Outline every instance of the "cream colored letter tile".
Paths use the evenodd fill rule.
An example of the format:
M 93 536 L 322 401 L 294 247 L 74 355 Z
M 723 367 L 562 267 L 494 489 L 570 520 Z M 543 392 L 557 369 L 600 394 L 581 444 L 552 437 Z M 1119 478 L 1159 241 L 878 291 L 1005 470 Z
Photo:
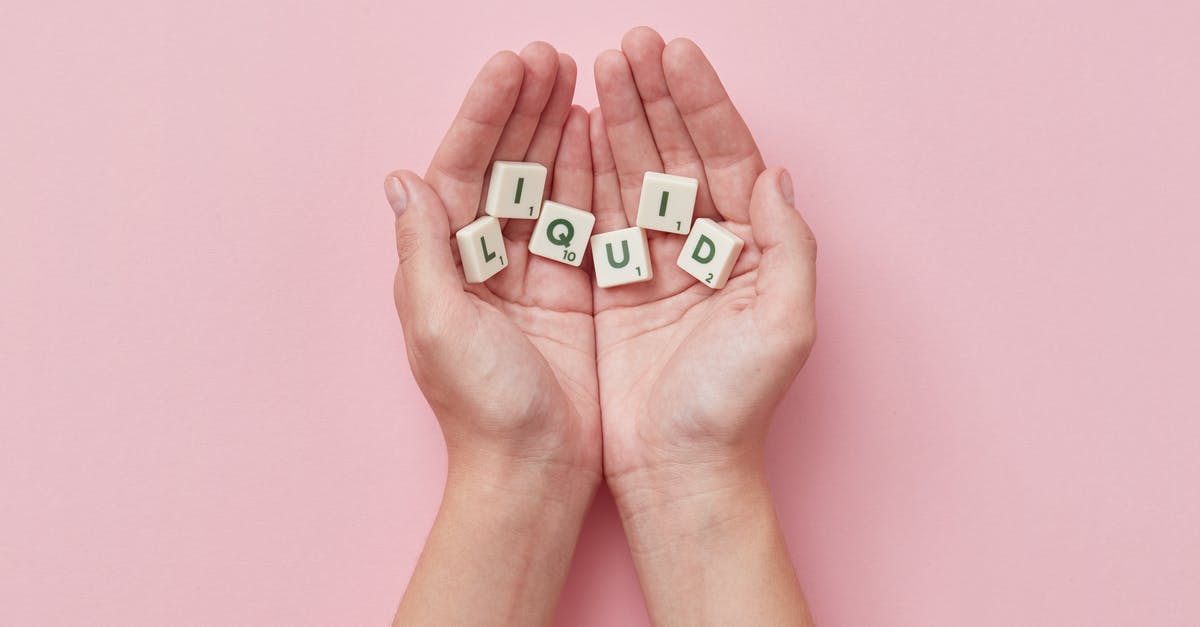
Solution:
M 643 180 L 636 221 L 636 225 L 642 228 L 686 235 L 690 230 L 699 181 L 691 178 L 653 172 L 645 172 Z
M 744 241 L 709 218 L 701 218 L 696 220 L 677 261 L 677 265 L 706 285 L 715 289 L 723 288 L 744 245 Z
M 500 218 L 536 219 L 541 206 L 547 173 L 546 167 L 538 163 L 497 161 L 493 163 L 488 192 L 485 203 L 485 214 Z
M 649 249 L 645 231 L 637 226 L 593 235 L 590 242 L 597 286 L 604 288 L 650 280 L 653 275 L 649 254 Z
M 581 265 L 590 234 L 594 226 L 595 218 L 591 213 L 551 201 L 546 201 L 543 206 L 529 244 L 529 251 L 534 254 L 577 267 Z
M 472 283 L 479 283 L 487 280 L 509 264 L 499 222 L 495 217 L 482 216 L 458 231 L 456 237 L 467 282 Z

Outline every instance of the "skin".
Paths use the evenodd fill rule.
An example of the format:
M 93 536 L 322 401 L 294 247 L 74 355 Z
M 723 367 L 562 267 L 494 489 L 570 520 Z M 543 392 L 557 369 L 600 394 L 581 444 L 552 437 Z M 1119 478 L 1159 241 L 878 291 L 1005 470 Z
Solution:
M 650 613 L 655 625 L 802 625 L 810 622 L 775 514 L 763 470 L 762 449 L 771 414 L 807 357 L 815 337 L 814 302 L 816 244 L 812 234 L 793 206 L 790 177 L 780 169 L 766 169 L 754 140 L 707 59 L 694 43 L 683 38 L 667 44 L 649 27 L 627 32 L 620 49 L 603 53 L 594 65 L 600 109 L 591 113 L 591 132 L 596 179 L 593 204 L 602 232 L 634 224 L 642 175 L 649 170 L 698 178 L 696 217 L 713 218 L 746 242 L 726 287 L 713 291 L 674 265 L 685 238 L 650 231 L 653 281 L 595 291 L 595 317 L 606 478 L 618 505 Z
M 601 54 L 595 68 L 600 107 L 590 114 L 571 105 L 575 63 L 543 42 L 494 56 L 481 70 L 424 177 L 402 170 L 389 175 L 384 188 L 395 211 L 399 267 L 394 290 L 412 372 L 441 424 L 448 449 L 448 478 L 442 506 L 397 614 L 395 625 L 529 625 L 550 623 L 582 521 L 599 481 L 606 480 L 616 499 L 652 619 L 656 625 L 811 624 L 764 479 L 762 447 L 771 414 L 807 356 L 814 339 L 815 240 L 793 205 L 790 178 L 781 169 L 766 169 L 752 137 L 701 50 L 687 39 L 665 44 L 655 31 L 640 27 L 625 35 L 621 49 Z M 684 238 L 650 232 L 653 281 L 607 289 L 594 288 L 589 271 L 528 254 L 526 247 L 535 221 L 511 220 L 503 227 L 510 266 L 483 284 L 465 284 L 451 235 L 480 215 L 488 168 L 493 160 L 539 161 L 549 168 L 549 199 L 596 213 L 596 233 L 632 225 L 642 174 L 649 170 L 690 176 L 701 181 L 695 217 L 712 217 L 746 241 L 726 288 L 712 291 L 675 266 Z
M 549 199 L 587 210 L 590 206 L 592 177 L 586 110 L 571 105 L 576 69 L 572 59 L 537 41 L 518 54 L 499 52 L 480 71 L 423 179 L 405 170 L 390 174 L 384 188 L 397 214 L 396 233 L 399 266 L 395 283 L 396 302 L 412 372 L 442 426 L 448 452 L 448 479 L 442 506 L 397 615 L 395 625 L 534 625 L 550 622 L 583 518 L 601 477 L 600 427 L 590 275 L 586 271 L 527 254 L 530 221 L 513 221 L 504 228 L 510 266 L 484 284 L 466 284 L 451 234 L 474 220 L 481 207 L 488 168 L 493 160 L 537 161 L 549 167 Z

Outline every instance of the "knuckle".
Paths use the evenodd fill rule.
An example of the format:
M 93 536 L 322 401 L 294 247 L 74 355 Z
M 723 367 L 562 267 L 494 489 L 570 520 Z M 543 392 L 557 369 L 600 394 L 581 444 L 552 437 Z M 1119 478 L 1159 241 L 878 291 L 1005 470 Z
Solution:
M 402 265 L 411 260 L 419 251 L 422 245 L 421 239 L 418 234 L 411 228 L 402 225 L 396 229 L 396 247 L 399 263 Z
M 815 261 L 817 257 L 818 247 L 818 242 L 815 234 L 810 225 L 797 213 L 795 214 L 798 219 L 799 227 L 799 243 L 807 258 L 811 261 Z

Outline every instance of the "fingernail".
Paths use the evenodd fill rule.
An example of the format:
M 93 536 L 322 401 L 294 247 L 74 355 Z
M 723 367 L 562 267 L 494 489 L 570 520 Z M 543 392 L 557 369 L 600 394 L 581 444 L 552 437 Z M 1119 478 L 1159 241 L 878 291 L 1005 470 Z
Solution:
M 794 207 L 794 193 L 792 180 L 787 170 L 781 170 L 778 182 L 779 192 L 787 204 Z
M 385 181 L 385 192 L 388 201 L 397 217 L 402 216 L 407 207 L 408 195 L 404 187 L 398 178 L 390 175 Z

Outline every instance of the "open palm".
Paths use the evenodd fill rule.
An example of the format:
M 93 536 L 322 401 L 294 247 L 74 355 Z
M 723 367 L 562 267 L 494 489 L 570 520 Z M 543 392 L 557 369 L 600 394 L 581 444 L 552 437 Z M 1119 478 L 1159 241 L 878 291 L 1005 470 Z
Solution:
M 448 443 L 495 448 L 521 456 L 543 456 L 599 472 L 599 416 L 590 276 L 583 270 L 529 254 L 527 247 L 534 221 L 511 220 L 502 228 L 510 265 L 484 284 L 465 284 L 458 254 L 448 244 L 451 234 L 477 218 L 490 164 L 495 160 L 534 161 L 547 166 L 547 197 L 586 210 L 590 207 L 592 178 L 586 110 L 571 105 L 577 72 L 573 60 L 538 41 L 518 55 L 504 51 L 491 58 L 476 78 L 423 179 L 410 172 L 395 173 L 406 191 L 408 207 L 396 223 L 400 266 L 394 290 L 414 374 L 446 430 Z
M 654 624 L 806 624 L 804 604 L 758 461 L 769 415 L 806 358 L 812 342 L 815 242 L 793 205 L 790 180 L 783 170 L 766 168 L 754 141 L 705 56 L 688 40 L 667 44 L 650 28 L 627 33 L 621 51 L 606 52 L 595 63 L 600 108 L 591 114 L 571 104 L 576 73 L 573 61 L 542 42 L 494 56 L 479 73 L 424 177 L 401 170 L 384 182 L 396 219 L 398 263 L 395 294 L 411 368 L 444 431 L 449 457 L 445 497 L 394 624 L 549 624 L 587 507 L 603 472 L 615 497 Z M 699 180 L 695 216 L 715 219 L 746 242 L 725 288 L 714 291 L 674 265 L 685 238 L 660 232 L 648 233 L 653 279 L 645 283 L 594 289 L 586 257 L 581 269 L 529 254 L 532 220 L 508 220 L 502 227 L 508 265 L 483 283 L 467 284 L 451 236 L 479 216 L 491 163 L 498 160 L 539 162 L 547 167 L 547 198 L 594 213 L 596 234 L 632 225 L 644 172 L 656 170 Z
M 689 40 L 676 40 L 667 46 L 655 31 L 644 27 L 628 32 L 619 51 L 608 51 L 597 59 L 595 71 L 600 108 L 591 115 L 591 142 L 595 180 L 593 205 L 599 233 L 633 224 L 643 172 L 655 170 L 699 179 L 695 215 L 715 219 L 746 242 L 726 287 L 713 291 L 674 265 L 685 238 L 649 231 L 653 281 L 595 291 L 595 318 L 606 474 L 618 499 L 638 471 L 671 466 L 678 470 L 724 457 L 731 451 L 757 451 L 770 413 L 805 360 L 814 336 L 813 302 L 815 242 L 800 216 L 792 208 L 790 181 L 781 170 L 767 170 L 753 138 L 700 49 Z

